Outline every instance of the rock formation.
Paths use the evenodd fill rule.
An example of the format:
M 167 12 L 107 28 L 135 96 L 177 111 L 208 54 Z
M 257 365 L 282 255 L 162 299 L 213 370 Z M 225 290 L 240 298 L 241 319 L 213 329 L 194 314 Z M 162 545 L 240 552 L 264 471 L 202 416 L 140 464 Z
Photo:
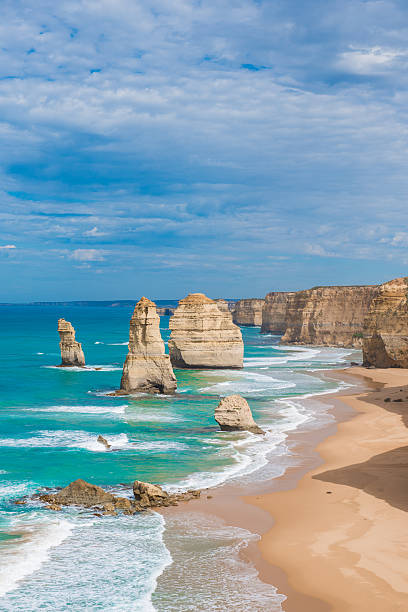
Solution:
M 156 307 L 157 314 L 160 316 L 170 316 L 174 314 L 175 308 L 169 307 Z
M 247 431 L 258 434 L 266 433 L 261 428 L 257 426 L 253 418 L 251 410 L 246 400 L 239 395 L 232 395 L 222 399 L 215 410 L 215 419 L 220 426 L 221 430 L 226 431 Z
M 232 310 L 233 321 L 235 324 L 243 326 L 260 326 L 262 323 L 262 311 L 265 301 L 262 299 L 251 298 L 253 299 L 242 299 L 237 302 L 233 311 Z
M 81 367 L 85 365 L 85 359 L 81 344 L 75 340 L 75 330 L 70 322 L 62 318 L 58 320 L 58 331 L 60 338 L 60 343 L 61 357 L 62 361 L 61 366 L 79 366 Z
M 243 343 L 240 329 L 233 323 L 230 314 L 219 309 L 216 302 L 200 293 L 192 294 L 181 300 L 169 324 L 171 331 L 169 346 L 170 359 L 174 367 L 181 368 L 243 368 Z
M 111 446 L 108 442 L 102 435 L 98 435 L 97 442 L 103 445 L 109 450 L 111 447 Z
M 262 311 L 261 333 L 283 334 L 286 330 L 287 318 L 287 309 L 289 298 L 294 295 L 294 292 L 271 292 L 266 295 Z
M 135 307 L 133 315 L 130 321 L 129 346 L 129 351 L 124 364 L 120 388 L 122 392 L 138 392 L 161 393 L 168 394 L 176 391 L 177 383 L 169 358 L 165 353 L 164 343 L 161 337 L 159 325 L 160 319 L 157 314 L 155 304 L 143 296 Z
M 78 479 L 56 493 L 32 496 L 46 504 L 49 509 L 60 510 L 62 506 L 73 505 L 100 510 L 102 514 L 109 514 L 116 515 L 118 510 L 128 514 L 132 514 L 152 508 L 163 506 L 177 505 L 181 501 L 188 501 L 200 497 L 201 491 L 188 491 L 184 493 L 169 494 L 156 485 L 139 481 L 133 482 L 133 491 L 134 499 L 114 495 L 95 485 L 88 483 L 82 479 Z
M 378 294 L 373 301 L 364 323 L 363 337 L 363 363 L 367 366 L 371 365 L 380 368 L 397 367 L 408 368 L 408 278 L 397 278 L 380 286 Z
M 286 331 L 281 341 L 284 344 L 305 344 L 350 347 L 362 347 L 363 323 L 372 301 L 378 292 L 378 286 L 333 286 L 331 287 L 318 287 L 294 293 L 288 296 L 286 312 Z

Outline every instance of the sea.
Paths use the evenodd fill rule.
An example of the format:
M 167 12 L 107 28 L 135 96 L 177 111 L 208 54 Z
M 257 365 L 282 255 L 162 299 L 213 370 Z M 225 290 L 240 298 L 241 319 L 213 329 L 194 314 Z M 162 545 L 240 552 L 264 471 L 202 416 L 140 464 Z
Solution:
M 85 303 L 0 305 L 0 612 L 103 610 L 122 612 L 221 610 L 237 612 L 279 610 L 285 597 L 272 585 L 261 582 L 257 572 L 240 553 L 260 535 L 199 513 L 173 513 L 167 518 L 155 512 L 126 516 L 95 517 L 92 512 L 72 508 L 57 512 L 45 509 L 35 500 L 19 506 L 14 501 L 48 488 L 63 487 L 79 477 L 125 496 L 134 479 L 161 484 L 169 492 L 216 487 L 224 483 L 242 483 L 279 477 L 284 473 L 289 451 L 286 441 L 293 430 L 324 427 L 333 419 L 322 397 L 347 385 L 318 372 L 342 367 L 359 357 L 358 351 L 336 348 L 282 346 L 278 335 L 260 334 L 260 327 L 242 327 L 245 349 L 243 370 L 175 370 L 179 388 L 174 396 L 146 395 L 112 397 L 108 394 L 119 387 L 122 367 L 126 354 L 132 303 Z M 256 421 L 267 432 L 265 436 L 220 431 L 213 415 L 220 398 L 237 393 L 247 398 Z M 85 368 L 59 368 L 60 359 L 57 320 L 62 317 L 72 322 L 88 363 Z M 163 316 L 159 325 L 166 344 L 169 337 L 169 317 Z M 112 445 L 110 451 L 97 442 L 100 434 Z M 170 307 L 178 302 L 165 301 Z

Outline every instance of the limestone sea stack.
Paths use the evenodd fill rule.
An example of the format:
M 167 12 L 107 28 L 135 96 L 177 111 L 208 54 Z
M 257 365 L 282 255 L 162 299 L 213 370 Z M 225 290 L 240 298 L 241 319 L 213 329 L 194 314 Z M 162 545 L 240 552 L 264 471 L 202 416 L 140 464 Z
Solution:
M 165 353 L 164 343 L 161 336 L 159 327 L 160 319 L 156 311 L 156 304 L 143 296 L 135 307 L 133 315 L 130 321 L 129 346 L 129 351 L 124 364 L 120 389 L 124 392 L 144 392 L 170 394 L 176 390 L 177 382 L 169 358 Z
M 206 368 L 210 369 L 221 368 L 243 368 L 243 343 L 240 329 L 233 322 L 229 313 L 219 309 L 216 302 L 201 293 L 189 294 L 190 295 L 180 301 L 178 307 L 170 321 L 171 336 L 169 342 L 170 359 L 174 367 L 191 369 L 198 368 Z
M 81 367 L 85 365 L 85 359 L 81 344 L 75 340 L 75 330 L 71 323 L 62 318 L 58 320 L 58 331 L 60 338 L 60 342 L 59 344 L 61 352 L 61 360 L 62 358 L 61 366 L 79 366 Z
M 408 369 L 408 278 L 397 278 L 380 286 L 378 294 L 373 301 L 364 323 L 363 337 L 363 363 L 367 366 L 374 366 L 378 368 L 399 367 Z
M 287 322 L 287 309 L 289 300 L 294 294 L 294 292 L 271 292 L 266 295 L 262 309 L 261 326 L 261 333 L 284 334 L 286 330 Z
M 232 310 L 233 321 L 235 324 L 243 326 L 260 326 L 262 323 L 262 311 L 264 303 L 264 299 L 250 298 L 252 299 L 242 299 L 237 302 L 233 311 Z
M 215 419 L 223 431 L 247 431 L 258 434 L 262 434 L 265 433 L 254 421 L 250 407 L 246 400 L 239 395 L 232 395 L 222 399 L 215 410 Z
M 330 287 L 318 287 L 294 293 L 288 297 L 286 312 L 286 331 L 281 341 L 284 344 L 307 344 L 358 348 L 362 346 L 363 330 L 363 324 L 369 310 L 372 301 L 378 293 L 378 286 L 332 286 Z

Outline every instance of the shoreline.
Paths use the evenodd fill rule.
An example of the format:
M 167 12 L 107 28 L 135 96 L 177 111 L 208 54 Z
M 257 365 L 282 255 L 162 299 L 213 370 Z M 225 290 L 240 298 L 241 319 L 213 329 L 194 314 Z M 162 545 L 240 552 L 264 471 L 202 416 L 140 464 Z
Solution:
M 392 388 L 394 394 L 408 393 L 394 387 L 408 385 L 408 370 L 374 370 L 362 368 L 352 368 L 342 371 L 337 370 L 335 375 L 359 377 L 367 384 L 381 385 L 383 390 L 371 393 L 337 394 L 336 400 L 353 409 L 354 416 L 337 424 L 337 431 L 325 438 L 316 448 L 323 462 L 307 472 L 293 489 L 245 497 L 245 501 L 269 513 L 274 519 L 273 527 L 261 536 L 259 546 L 260 554 L 264 560 L 283 569 L 292 590 L 283 605 L 285 612 L 314 612 L 319 609 L 340 612 L 370 609 L 370 612 L 401 611 L 408 609 L 408 568 L 406 553 L 408 541 L 405 536 L 407 515 L 405 510 L 391 504 L 363 488 L 374 478 L 373 471 L 364 479 L 361 464 L 373 463 L 377 456 L 401 449 L 407 441 L 407 430 L 393 402 L 403 403 L 396 397 L 385 405 L 384 398 L 392 393 L 386 390 Z M 377 493 L 381 493 L 394 472 L 401 467 L 401 463 L 388 463 Z M 310 607 L 304 598 L 302 604 L 292 591 L 299 595 L 316 598 L 323 607 Z M 355 471 L 354 482 L 350 476 L 351 467 Z M 382 462 L 377 469 L 377 481 L 380 468 L 384 470 Z M 277 585 L 281 593 L 283 585 Z
M 353 375 L 353 368 L 348 376 L 337 377 L 338 370 L 323 370 L 319 373 L 330 377 L 352 382 L 352 388 L 340 390 L 325 394 L 317 394 L 316 399 L 328 405 L 327 412 L 334 417 L 334 421 L 324 425 L 318 429 L 309 429 L 301 425 L 299 429 L 289 432 L 286 442 L 290 451 L 284 473 L 280 476 L 264 481 L 255 481 L 252 485 L 248 483 L 225 483 L 216 487 L 202 490 L 202 497 L 187 505 L 163 509 L 163 517 L 180 514 L 201 513 L 213 518 L 222 519 L 227 525 L 243 528 L 260 536 L 260 540 L 252 542 L 240 552 L 240 556 L 256 568 L 260 580 L 276 587 L 278 593 L 288 598 L 282 605 L 283 610 L 289 612 L 327 612 L 331 607 L 320 598 L 299 591 L 293 587 L 280 563 L 271 561 L 264 556 L 261 546 L 262 540 L 274 526 L 274 516 L 259 503 L 265 496 L 283 491 L 295 490 L 299 482 L 306 474 L 322 465 L 323 461 L 316 449 L 326 439 L 335 434 L 339 423 L 352 419 L 356 413 L 353 408 L 343 403 L 339 398 L 357 391 L 363 393 L 378 388 L 377 384 Z

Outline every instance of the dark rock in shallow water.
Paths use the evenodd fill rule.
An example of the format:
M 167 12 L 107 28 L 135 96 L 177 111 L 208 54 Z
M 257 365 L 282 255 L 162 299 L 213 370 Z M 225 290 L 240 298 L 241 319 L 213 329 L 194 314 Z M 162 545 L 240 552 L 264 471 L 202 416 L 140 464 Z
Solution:
M 56 493 L 50 494 L 35 495 L 34 498 L 46 504 L 49 509 L 60 510 L 63 505 L 75 505 L 98 510 L 98 515 L 117 515 L 119 510 L 128 516 L 149 509 L 163 506 L 178 505 L 178 501 L 187 501 L 200 497 L 200 491 L 189 491 L 185 493 L 167 494 L 160 486 L 138 481 L 133 482 L 134 500 L 114 495 L 95 485 L 88 483 L 82 479 L 78 479 Z
M 112 448 L 111 447 L 111 446 L 105 438 L 101 435 L 99 435 L 97 439 L 97 443 L 98 442 L 102 444 L 108 449 Z

